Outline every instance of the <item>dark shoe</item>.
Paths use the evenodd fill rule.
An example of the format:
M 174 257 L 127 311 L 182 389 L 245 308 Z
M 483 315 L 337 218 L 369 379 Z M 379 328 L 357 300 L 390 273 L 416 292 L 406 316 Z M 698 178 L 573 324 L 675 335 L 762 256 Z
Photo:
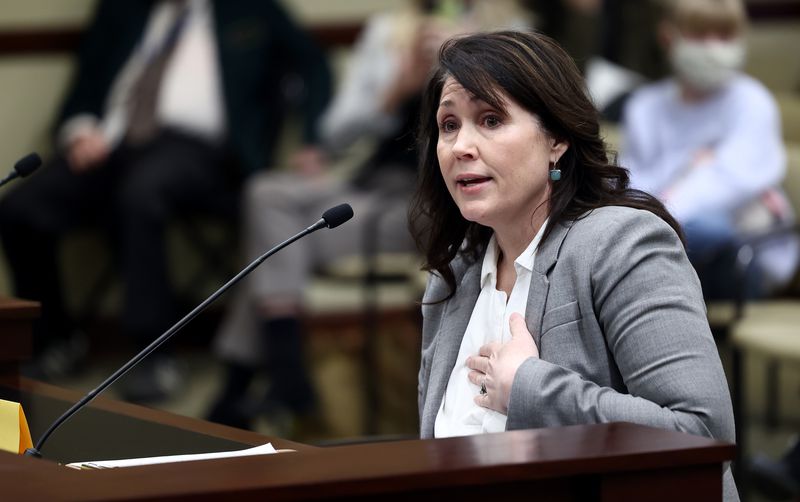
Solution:
M 213 405 L 207 416 L 208 421 L 242 429 L 255 430 L 256 422 L 266 422 L 271 434 L 286 438 L 291 434 L 294 416 L 284 404 L 273 402 L 257 401 L 249 399 L 245 396 L 237 401 L 219 400 Z
M 268 429 L 270 434 L 284 438 L 298 440 L 316 436 L 325 436 L 321 432 L 323 428 L 319 424 L 317 409 L 312 402 L 299 409 L 284 402 L 276 401 L 268 398 L 251 404 L 251 412 L 254 421 Z
M 246 401 L 247 393 L 255 375 L 255 369 L 237 363 L 229 362 L 225 364 L 225 381 L 221 391 L 207 414 L 207 420 L 218 423 L 242 429 L 252 429 L 252 417 L 247 415 L 242 404 Z
M 220 399 L 213 405 L 207 415 L 207 420 L 213 422 L 237 428 L 252 430 L 253 416 L 249 415 L 241 401 L 233 401 L 224 399 Z
M 287 412 L 293 415 L 302 416 L 312 414 L 316 411 L 316 400 L 314 392 L 307 379 L 299 378 L 290 386 L 290 392 L 270 390 L 262 399 L 256 406 L 255 413 L 259 415 L 268 415 L 277 411 Z
M 277 406 L 285 408 L 294 415 L 302 415 L 310 413 L 315 405 L 315 393 L 304 358 L 303 337 L 300 320 L 293 317 L 266 320 L 262 326 L 262 333 L 265 338 L 267 354 L 265 367 L 270 387 L 260 406 L 262 413 L 268 413 L 273 408 Z
M 35 361 L 23 367 L 23 375 L 38 380 L 52 382 L 57 382 L 63 378 L 76 375 L 83 369 L 88 358 L 89 348 L 88 336 L 80 331 L 75 331 L 69 337 L 57 341 L 45 348 Z
M 777 461 L 771 459 L 763 455 L 758 455 L 749 462 L 749 474 L 754 487 L 761 493 L 772 500 L 788 500 L 800 496 L 800 480 L 792 474 L 792 469 L 784 459 Z
M 183 371 L 178 362 L 172 356 L 158 355 L 144 360 L 123 377 L 120 383 L 119 393 L 124 400 L 131 402 L 143 404 L 150 404 L 162 402 L 175 395 L 182 387 L 184 378 Z

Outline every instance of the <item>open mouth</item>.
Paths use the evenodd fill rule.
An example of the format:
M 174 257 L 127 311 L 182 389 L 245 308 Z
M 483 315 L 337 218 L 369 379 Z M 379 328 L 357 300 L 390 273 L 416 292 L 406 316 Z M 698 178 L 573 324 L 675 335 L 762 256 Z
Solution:
M 474 178 L 465 178 L 457 180 L 457 182 L 460 186 L 464 186 L 466 187 L 482 183 L 490 180 L 492 178 L 486 177 L 476 177 Z

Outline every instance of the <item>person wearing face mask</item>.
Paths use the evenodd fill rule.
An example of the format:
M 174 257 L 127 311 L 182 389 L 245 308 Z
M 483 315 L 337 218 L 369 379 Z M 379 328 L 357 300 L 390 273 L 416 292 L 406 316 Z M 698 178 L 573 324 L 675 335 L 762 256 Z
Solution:
M 661 37 L 673 70 L 673 77 L 639 88 L 631 97 L 623 115 L 623 142 L 621 165 L 629 169 L 633 186 L 657 195 L 682 225 L 687 239 L 689 256 L 698 271 L 706 299 L 728 299 L 735 291 L 731 270 L 735 245 L 742 236 L 792 222 L 794 215 L 779 186 L 785 174 L 786 158 L 781 136 L 779 111 L 773 98 L 763 85 L 740 71 L 745 59 L 744 33 L 747 21 L 742 0 L 675 0 L 660 26 Z M 759 254 L 745 284 L 745 294 L 749 297 L 761 296 L 785 283 L 793 271 L 798 255 L 797 243 L 788 238 L 776 240 Z

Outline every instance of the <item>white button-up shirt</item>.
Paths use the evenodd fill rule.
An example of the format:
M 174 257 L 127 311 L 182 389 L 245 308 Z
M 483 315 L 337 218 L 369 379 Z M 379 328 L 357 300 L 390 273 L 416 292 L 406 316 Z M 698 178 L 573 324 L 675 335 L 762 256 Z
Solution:
M 515 260 L 514 265 L 517 277 L 509 298 L 504 291 L 497 290 L 497 262 L 499 253 L 494 235 L 490 239 L 481 269 L 481 290 L 468 325 L 435 422 L 434 437 L 462 436 L 492 432 L 500 432 L 505 430 L 507 415 L 479 406 L 473 401 L 480 389 L 468 379 L 469 369 L 466 364 L 467 358 L 478 354 L 480 347 L 493 341 L 508 342 L 511 338 L 509 320 L 512 313 L 518 312 L 524 316 L 528 297 L 536 251 L 547 223 L 546 221 L 523 253 Z
M 211 142 L 220 142 L 226 133 L 226 122 L 221 73 L 215 33 L 213 8 L 209 0 L 189 0 L 187 5 L 189 10 L 187 19 L 162 77 L 156 109 L 156 114 L 160 124 L 198 136 Z M 173 22 L 178 15 L 178 6 L 166 1 L 154 6 L 145 29 L 143 38 L 112 84 L 103 117 L 97 117 L 87 114 L 80 114 L 68 119 L 61 128 L 59 135 L 60 145 L 67 145 L 89 127 L 99 127 L 111 145 L 116 145 L 125 134 L 128 122 L 128 104 L 133 86 L 148 62 L 152 52 L 162 45 Z

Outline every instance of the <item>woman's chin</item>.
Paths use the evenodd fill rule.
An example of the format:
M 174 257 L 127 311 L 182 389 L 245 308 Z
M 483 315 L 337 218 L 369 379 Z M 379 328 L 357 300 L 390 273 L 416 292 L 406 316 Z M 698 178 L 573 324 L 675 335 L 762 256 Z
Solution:
M 461 209 L 462 217 L 468 221 L 476 223 L 487 226 L 488 217 L 487 211 L 483 208 L 465 207 Z

